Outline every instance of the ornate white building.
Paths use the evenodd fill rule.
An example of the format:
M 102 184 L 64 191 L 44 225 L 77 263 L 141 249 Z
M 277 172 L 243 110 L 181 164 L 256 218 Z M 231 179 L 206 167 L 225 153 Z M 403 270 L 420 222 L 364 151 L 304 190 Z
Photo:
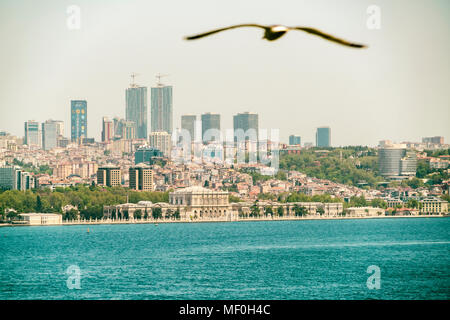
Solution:
M 181 216 L 183 217 L 183 213 L 187 217 L 206 217 L 219 218 L 217 217 L 227 218 L 227 220 L 233 220 L 232 209 L 229 202 L 229 193 L 226 191 L 215 191 L 198 186 L 191 187 L 180 189 L 173 192 L 169 193 L 169 204 L 176 207 L 180 207 Z

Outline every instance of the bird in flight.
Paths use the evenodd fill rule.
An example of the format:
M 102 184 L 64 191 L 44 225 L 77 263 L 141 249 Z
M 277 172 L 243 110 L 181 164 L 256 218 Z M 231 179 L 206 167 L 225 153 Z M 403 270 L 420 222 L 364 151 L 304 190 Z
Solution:
M 208 36 L 216 33 L 232 29 L 244 27 L 255 27 L 264 29 L 264 34 L 263 38 L 269 41 L 273 41 L 278 39 L 291 30 L 298 30 L 312 34 L 333 42 L 346 46 L 356 48 L 366 48 L 366 45 L 350 42 L 333 36 L 316 29 L 308 27 L 289 27 L 281 25 L 273 25 L 267 26 L 255 24 L 240 24 L 213 30 L 208 32 L 186 37 L 185 36 L 185 40 L 193 40 Z

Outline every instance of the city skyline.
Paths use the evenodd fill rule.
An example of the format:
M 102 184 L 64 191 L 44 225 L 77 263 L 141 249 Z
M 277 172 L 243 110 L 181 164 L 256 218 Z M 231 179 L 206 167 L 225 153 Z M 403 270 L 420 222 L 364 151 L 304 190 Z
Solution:
M 178 127 L 181 114 L 222 113 L 222 128 L 232 128 L 232 115 L 245 110 L 260 113 L 260 128 L 279 128 L 283 142 L 294 132 L 305 142 L 314 142 L 315 128 L 326 124 L 333 128 L 333 145 L 376 145 L 379 139 L 391 139 L 397 141 L 418 140 L 422 137 L 439 135 L 449 142 L 450 134 L 447 123 L 450 116 L 448 105 L 450 70 L 448 66 L 449 44 L 449 2 L 436 1 L 429 5 L 418 1 L 378 2 L 381 9 L 381 29 L 372 31 L 366 27 L 368 1 L 347 1 L 345 6 L 322 1 L 274 4 L 268 1 L 248 2 L 235 12 L 236 1 L 219 5 L 197 0 L 204 10 L 199 20 L 182 14 L 189 4 L 181 4 L 175 16 L 169 4 L 161 4 L 157 14 L 147 9 L 152 5 L 134 2 L 114 4 L 104 1 L 81 1 L 81 26 L 79 30 L 68 30 L 66 23 L 66 4 L 54 1 L 44 1 L 30 13 L 23 2 L 3 1 L 0 13 L 2 24 L 1 32 L 5 41 L 0 66 L 6 76 L 2 79 L 0 101 L 4 111 L 0 120 L 0 129 L 21 136 L 23 132 L 23 122 L 31 118 L 43 123 L 48 118 L 60 119 L 69 125 L 70 117 L 65 108 L 71 99 L 83 99 L 89 102 L 88 132 L 99 142 L 101 131 L 97 129 L 103 116 L 119 116 L 125 118 L 123 90 L 128 86 L 130 71 L 140 72 L 139 84 L 152 87 L 155 73 L 161 71 L 170 74 L 166 82 L 174 86 L 174 129 Z M 235 30 L 193 43 L 182 41 L 183 36 L 217 25 L 227 25 L 243 21 L 267 23 L 278 21 L 288 25 L 309 24 L 369 44 L 368 50 L 357 52 L 301 34 L 289 34 L 275 43 L 260 42 L 250 30 Z M 284 7 L 283 13 L 274 13 L 273 7 Z M 423 30 L 417 20 L 427 24 L 427 30 Z M 406 29 L 415 37 L 403 37 Z M 14 89 L 19 87 L 28 94 L 20 94 Z M 27 115 L 27 119 L 16 120 L 18 115 Z M 164 35 L 159 34 L 159 28 L 165 29 Z M 327 95 L 320 94 L 325 88 Z M 422 50 L 429 47 L 435 50 Z

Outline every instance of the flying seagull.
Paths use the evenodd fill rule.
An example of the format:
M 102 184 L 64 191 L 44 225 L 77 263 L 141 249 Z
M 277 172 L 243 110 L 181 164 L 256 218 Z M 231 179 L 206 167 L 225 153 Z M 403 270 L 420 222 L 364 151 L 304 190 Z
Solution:
M 278 39 L 291 30 L 298 30 L 302 31 L 321 37 L 325 39 L 342 45 L 351 47 L 356 48 L 366 48 L 366 45 L 349 42 L 345 40 L 337 38 L 331 35 L 325 33 L 316 29 L 307 27 L 289 27 L 281 25 L 275 25 L 267 26 L 255 24 L 240 24 L 218 29 L 203 33 L 191 36 L 185 37 L 185 40 L 193 40 L 197 39 L 217 33 L 226 30 L 244 27 L 255 27 L 264 29 L 264 34 L 263 38 L 269 41 L 273 41 Z

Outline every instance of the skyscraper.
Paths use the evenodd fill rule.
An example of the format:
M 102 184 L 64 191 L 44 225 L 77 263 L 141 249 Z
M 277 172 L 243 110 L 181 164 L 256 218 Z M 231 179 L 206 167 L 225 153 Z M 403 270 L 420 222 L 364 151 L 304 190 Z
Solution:
M 318 127 L 316 133 L 316 146 L 319 147 L 330 147 L 331 145 L 331 131 L 330 127 Z
M 41 131 L 39 127 L 39 123 L 35 121 L 27 121 L 24 126 L 25 132 L 24 140 L 24 144 L 28 145 L 29 146 L 36 146 L 41 147 Z
M 181 118 L 181 127 L 183 130 L 187 130 L 189 132 L 191 140 L 191 142 L 195 141 L 195 123 L 197 119 L 197 116 L 195 115 L 182 115 Z
M 205 142 L 216 141 L 220 138 L 218 136 L 214 136 L 214 134 L 218 134 L 220 131 L 220 114 L 216 114 L 206 113 L 201 115 L 202 129 L 202 141 Z M 209 136 L 205 136 L 205 132 L 206 133 Z M 206 132 L 210 129 L 209 133 Z
M 289 145 L 301 145 L 301 137 L 299 136 L 294 135 L 290 135 L 289 138 Z
M 126 91 L 126 120 L 134 122 L 136 127 L 136 137 L 140 139 L 147 139 L 147 130 L 148 126 L 147 117 L 147 87 L 140 87 L 136 84 L 132 83 L 130 87 Z
M 258 118 L 258 114 L 254 113 L 245 112 L 237 114 L 233 117 L 234 131 L 235 141 L 237 140 L 237 136 L 238 130 L 243 130 L 243 134 L 247 133 L 254 134 L 254 137 L 249 136 L 245 136 L 245 140 L 258 140 L 258 131 L 259 127 Z M 251 133 L 249 132 L 254 131 Z
M 58 123 L 52 120 L 48 120 L 43 123 L 42 124 L 42 146 L 44 150 L 50 150 L 57 147 L 58 131 Z
M 71 100 L 71 138 L 72 142 L 76 142 L 81 143 L 83 138 L 87 138 L 87 100 Z
M 172 86 L 168 86 L 164 85 L 158 81 L 157 87 L 151 87 L 151 132 L 162 132 L 164 131 L 172 135 L 173 125 L 173 120 L 172 116 L 173 112 L 172 95 Z
M 106 117 L 103 117 L 102 122 L 102 142 L 108 142 L 112 140 L 113 140 L 114 134 L 114 122 Z

